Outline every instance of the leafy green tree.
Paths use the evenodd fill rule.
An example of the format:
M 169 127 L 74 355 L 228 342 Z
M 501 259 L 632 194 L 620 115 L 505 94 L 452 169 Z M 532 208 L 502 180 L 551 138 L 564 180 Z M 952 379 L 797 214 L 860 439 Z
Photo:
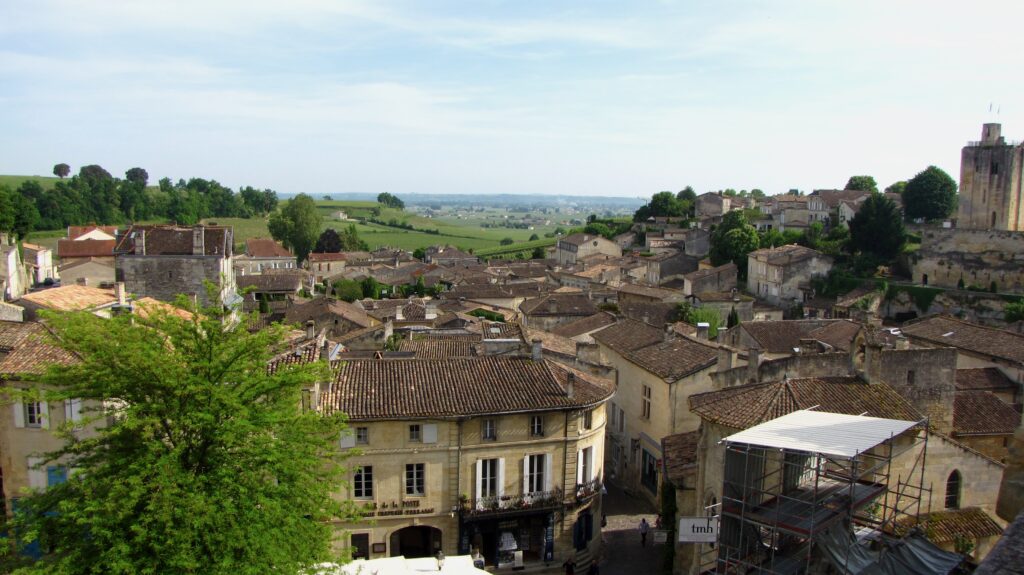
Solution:
M 59 163 L 54 166 L 53 170 L 53 174 L 61 179 L 63 179 L 69 175 L 71 170 L 69 165 L 65 163 Z
M 586 225 L 583 231 L 590 234 L 599 235 L 610 240 L 615 236 L 615 231 L 606 224 L 599 222 L 594 222 Z
M 532 249 L 531 259 L 545 259 L 547 255 L 544 247 L 538 246 Z
M 751 197 L 758 199 L 761 199 L 767 196 L 766 195 L 761 189 L 753 188 L 750 193 Z
M 935 166 L 930 166 L 907 182 L 903 195 L 904 215 L 910 220 L 921 218 L 928 220 L 942 219 L 951 215 L 957 207 L 957 184 L 947 173 Z
M 361 281 L 362 296 L 366 298 L 378 299 L 380 298 L 382 285 L 375 278 L 368 276 Z
M 333 283 L 334 294 L 337 298 L 351 303 L 364 297 L 363 286 L 359 281 L 347 279 L 340 279 Z
M 555 235 L 564 235 L 566 232 L 565 228 L 558 226 L 554 231 Z
M 510 237 L 505 237 L 507 238 L 503 238 L 500 242 L 500 245 L 504 246 L 509 245 L 511 245 L 515 243 L 513 239 Z
M 1009 323 L 1024 320 L 1024 301 L 1007 303 L 1004 309 L 1004 320 Z
M 317 561 L 332 560 L 330 520 L 355 520 L 355 506 L 332 497 L 345 474 L 337 444 L 345 427 L 344 416 L 300 409 L 304 389 L 328 376 L 322 361 L 300 366 L 283 362 L 271 371 L 266 367 L 285 336 L 283 325 L 250 334 L 243 323 L 230 322 L 219 307 L 197 309 L 182 297 L 177 304 L 192 313 L 188 319 L 156 308 L 146 315 L 122 314 L 106 320 L 85 312 L 48 316 L 57 343 L 79 360 L 73 365 L 54 365 L 39 381 L 40 387 L 23 393 L 49 402 L 81 399 L 83 421 L 61 426 L 57 431 L 66 442 L 63 448 L 46 456 L 47 462 L 75 469 L 65 482 L 19 499 L 19 512 L 4 526 L 25 542 L 36 540 L 47 553 L 15 571 L 20 574 L 157 573 L 259 574 L 307 572 Z M 95 436 L 83 438 L 74 425 L 97 427 Z
M 299 262 L 304 261 L 315 244 L 320 234 L 322 219 L 318 211 L 314 199 L 305 194 L 299 194 L 285 205 L 282 209 L 271 214 L 268 224 L 268 228 L 273 238 L 294 251 Z
M 692 203 L 696 200 L 697 196 L 696 192 L 692 187 L 688 185 L 682 190 L 676 196 L 678 200 Z
M 148 182 L 149 174 L 144 168 L 135 167 L 126 171 L 126 180 L 133 183 L 137 183 L 145 186 Z
M 377 201 L 384 206 L 401 210 L 404 209 L 404 202 L 397 197 L 387 192 L 384 192 L 378 195 Z
M 535 241 L 540 239 L 538 235 L 538 234 L 535 233 L 530 235 L 529 241 Z
M 895 193 L 902 194 L 905 190 L 908 181 L 898 181 L 884 189 L 884 193 Z
M 421 247 L 417 247 L 413 252 L 413 256 L 414 258 L 422 261 L 425 257 L 425 248 Z
M 856 252 L 869 253 L 886 260 L 891 259 L 900 253 L 906 241 L 905 229 L 899 209 L 893 201 L 878 193 L 874 193 L 863 202 L 857 213 L 849 222 L 850 246 Z
M 751 251 L 758 249 L 760 243 L 760 239 L 755 228 L 748 223 L 742 212 L 734 211 L 725 215 L 722 222 L 712 233 L 711 237 L 710 258 L 713 265 L 718 266 L 732 261 L 738 267 L 738 276 L 742 279 L 746 279 L 747 265 L 747 254 Z
M 19 188 L 18 192 L 11 195 L 10 198 L 13 209 L 13 225 L 11 230 L 18 239 L 22 240 L 26 238 L 28 233 L 36 229 L 40 219 L 40 215 L 34 203 L 31 201 L 30 196 L 25 190 L 31 188 L 40 188 L 39 184 L 34 181 L 30 180 L 23 183 Z
M 343 251 L 342 241 L 337 232 L 332 228 L 326 228 L 320 235 L 313 249 L 314 253 L 337 253 Z
M 653 195 L 650 202 L 646 205 L 638 209 L 634 214 L 634 221 L 644 221 L 651 217 L 676 217 L 684 215 L 685 211 L 685 206 L 672 192 L 664 191 Z
M 13 196 L 13 192 L 7 185 L 0 185 L 0 233 L 13 234 L 14 230 L 15 218 Z
M 844 190 L 854 190 L 872 192 L 877 192 L 878 190 L 876 181 L 872 176 L 866 175 L 850 176 Z
M 278 202 L 277 194 L 272 190 L 267 189 L 261 190 L 248 186 L 240 189 L 239 194 L 244 205 L 248 208 L 251 213 L 262 216 L 271 213 L 276 209 Z
M 708 308 L 694 308 L 688 313 L 689 317 L 687 323 L 694 325 L 701 323 L 709 323 L 709 329 L 708 337 L 712 339 L 716 338 L 718 334 L 718 330 L 721 324 L 721 317 L 719 313 L 716 309 Z

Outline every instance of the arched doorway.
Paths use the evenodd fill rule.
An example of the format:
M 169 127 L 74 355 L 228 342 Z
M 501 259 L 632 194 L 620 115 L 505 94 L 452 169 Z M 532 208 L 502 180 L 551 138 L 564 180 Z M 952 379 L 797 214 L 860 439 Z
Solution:
M 390 535 L 390 556 L 403 556 L 407 558 L 434 557 L 442 548 L 442 532 L 436 528 L 428 526 L 411 526 L 397 530 Z

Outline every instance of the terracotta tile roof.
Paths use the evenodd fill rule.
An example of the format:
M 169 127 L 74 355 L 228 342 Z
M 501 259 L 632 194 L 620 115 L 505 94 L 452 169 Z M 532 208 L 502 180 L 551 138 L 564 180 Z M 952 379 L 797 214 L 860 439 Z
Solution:
M 106 289 L 88 286 L 74 285 L 66 285 L 33 292 L 25 295 L 18 301 L 24 301 L 43 308 L 61 311 L 81 311 L 94 309 L 106 305 L 114 304 L 117 300 L 112 289 Z
M 1013 434 L 1015 429 L 1021 424 L 1021 414 L 1008 404 L 1002 401 L 995 395 L 987 391 L 959 391 L 955 393 L 953 432 L 953 436 L 974 435 L 988 435 Z
M 330 390 L 322 396 L 324 409 L 344 411 L 353 421 L 441 417 L 460 417 L 507 413 L 577 409 L 605 401 L 613 392 L 613 384 L 547 360 L 538 362 L 523 358 L 480 357 L 445 359 L 352 360 L 334 364 L 335 378 Z M 568 397 L 567 389 L 571 372 L 573 380 L 573 396 Z
M 802 246 L 793 244 L 772 248 L 766 248 L 757 250 L 749 253 L 748 255 L 772 265 L 779 265 L 783 266 L 808 259 L 814 257 L 820 257 L 822 254 L 813 249 Z M 794 225 L 801 222 L 787 222 L 787 225 Z
M 794 353 L 794 349 L 799 347 L 800 339 L 811 338 L 823 341 L 841 349 L 848 350 L 852 339 L 860 328 L 859 324 L 845 320 L 813 320 L 785 320 L 746 322 L 740 323 L 740 329 L 744 331 L 764 350 L 771 353 Z
M 662 446 L 667 479 L 678 488 L 684 487 L 685 479 L 698 463 L 698 449 L 700 437 L 700 430 L 666 436 L 662 440 Z
M 659 326 L 675 322 L 678 317 L 679 303 L 673 302 L 644 302 L 631 301 L 627 302 L 618 302 L 619 312 L 625 317 L 639 321 L 648 322 L 653 325 Z
M 483 324 L 481 332 L 482 334 L 482 339 L 523 339 L 523 331 L 520 325 L 516 323 L 503 322 L 492 322 L 488 321 Z
M 856 190 L 816 190 L 811 193 L 811 196 L 817 196 L 821 198 L 829 208 L 835 208 L 842 202 L 848 202 L 855 205 L 871 196 L 871 192 Z
M 230 257 L 232 253 L 232 227 L 222 226 L 133 225 L 120 237 L 114 251 L 119 254 L 130 255 L 134 253 L 136 242 L 141 239 L 144 244 L 144 255 L 192 255 L 194 230 L 198 227 L 202 229 L 204 255 L 211 256 Z
M 857 301 L 866 296 L 880 292 L 879 288 L 874 283 L 866 282 L 864 284 L 844 294 L 837 296 L 835 305 L 845 307 L 854 305 Z
M 616 323 L 593 333 L 592 337 L 601 344 L 624 356 L 630 352 L 656 343 L 664 341 L 665 335 L 663 330 L 640 321 L 629 319 L 621 319 Z
M 59 239 L 57 245 L 57 254 L 58 258 L 110 257 L 113 257 L 113 252 L 116 244 L 116 240 L 95 240 L 91 239 L 83 240 Z
M 855 415 L 865 414 L 870 416 L 911 421 L 917 421 L 922 418 L 919 412 L 897 392 L 885 384 L 868 384 L 857 377 L 823 377 L 819 378 L 799 378 L 780 381 L 745 385 L 689 396 L 690 409 L 704 420 L 736 429 L 744 429 L 801 409 L 816 407 L 822 411 Z
M 0 362 L 0 378 L 11 378 L 23 374 L 39 375 L 44 373 L 50 365 L 70 365 L 78 361 L 74 355 L 56 345 L 51 339 L 50 332 L 40 323 L 26 323 L 22 331 L 22 337 L 15 346 Z
M 95 263 L 105 267 L 109 267 L 112 274 L 115 266 L 112 256 L 102 258 L 98 257 L 76 258 L 71 262 L 67 263 L 63 263 L 58 266 L 58 271 L 65 271 L 90 263 Z
M 737 266 L 731 262 L 723 265 L 711 268 L 702 269 L 686 274 L 683 277 L 692 281 L 698 280 L 703 278 L 721 273 L 737 273 Z
M 535 338 L 541 341 L 542 350 L 569 358 L 575 358 L 577 353 L 576 348 L 576 342 L 566 337 L 560 336 L 550 332 L 539 330 L 526 329 L 526 335 L 527 341 L 531 343 Z
M 5 321 L 0 320 L 0 352 L 8 352 L 14 349 L 32 334 L 36 332 L 40 327 L 40 323 Z
M 999 369 L 994 367 L 980 368 L 956 369 L 956 387 L 958 391 L 978 390 L 1016 392 L 1021 385 L 1013 381 Z
M 972 540 L 998 536 L 1002 534 L 1003 530 L 996 521 L 983 510 L 975 506 L 961 509 L 938 511 L 918 516 L 905 516 L 898 519 L 890 530 L 901 536 L 920 522 L 928 539 L 937 544 L 954 542 L 959 536 Z
M 319 297 L 306 303 L 293 306 L 285 312 L 285 322 L 290 323 L 303 323 L 308 320 L 316 319 L 325 315 L 333 315 L 343 318 L 360 327 L 368 327 L 373 325 L 377 322 L 369 316 L 361 309 L 353 304 L 339 300 L 335 300 L 324 297 Z
M 1024 364 L 1024 335 L 999 329 L 979 325 L 948 316 L 933 316 L 902 326 L 901 331 L 905 335 L 938 345 L 952 347 L 977 354 Z
M 439 295 L 443 299 L 502 299 L 522 297 L 536 297 L 551 291 L 551 287 L 537 282 L 527 282 L 502 285 L 494 284 L 469 284 L 459 285 Z
M 585 317 L 558 326 L 550 330 L 553 334 L 569 338 L 589 333 L 610 325 L 614 324 L 616 320 L 615 316 L 607 312 L 598 312 L 598 313 Z
M 734 292 L 730 291 L 726 292 L 706 291 L 693 294 L 696 298 L 702 302 L 724 302 L 733 301 L 737 303 L 748 302 L 752 302 L 755 298 L 738 291 Z
M 674 381 L 711 366 L 717 363 L 717 348 L 694 339 L 678 337 L 672 339 L 634 350 L 625 354 L 626 358 L 646 370 L 667 381 Z
M 68 226 L 68 233 L 67 235 L 68 239 L 72 240 L 93 230 L 97 229 L 111 236 L 116 236 L 118 230 L 118 226 L 107 226 L 87 225 L 85 226 Z
M 335 338 L 338 343 L 347 343 L 379 330 L 384 330 L 386 326 L 382 324 L 376 325 L 349 331 Z
M 563 237 L 559 241 L 559 243 L 563 242 L 578 246 L 588 242 L 603 240 L 608 242 L 601 235 L 577 233 Z
M 308 254 L 308 263 L 339 261 L 348 261 L 348 254 L 340 252 L 336 253 L 312 253 Z
M 399 351 L 415 353 L 415 357 L 419 359 L 440 359 L 460 357 L 472 357 L 476 355 L 475 348 L 479 342 L 464 341 L 449 339 L 434 339 L 424 339 L 402 340 L 399 345 Z
M 656 287 L 645 286 L 636 284 L 624 283 L 618 288 L 618 292 L 632 295 L 636 295 L 664 301 L 673 298 L 681 300 L 685 295 L 680 291 Z
M 246 241 L 246 254 L 251 257 L 263 258 L 284 257 L 293 257 L 293 254 L 276 241 L 270 238 L 248 238 Z
M 559 294 L 549 294 L 545 296 L 524 301 L 519 307 L 520 311 L 525 315 L 532 316 L 590 316 L 598 311 L 587 295 L 579 294 L 571 294 L 561 293 Z

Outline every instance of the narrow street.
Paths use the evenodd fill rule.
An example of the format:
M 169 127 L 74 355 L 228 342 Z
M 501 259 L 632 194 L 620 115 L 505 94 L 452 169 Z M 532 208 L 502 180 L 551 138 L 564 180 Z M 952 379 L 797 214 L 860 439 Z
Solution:
M 599 564 L 601 575 L 652 575 L 659 572 L 663 554 L 663 545 L 653 545 L 653 530 L 656 514 L 655 508 L 639 497 L 628 494 L 616 486 L 610 484 L 606 486 L 608 491 L 603 503 L 608 523 L 603 530 L 604 548 Z M 642 548 L 638 526 L 641 518 L 646 518 L 651 526 L 651 532 L 647 535 L 647 546 Z

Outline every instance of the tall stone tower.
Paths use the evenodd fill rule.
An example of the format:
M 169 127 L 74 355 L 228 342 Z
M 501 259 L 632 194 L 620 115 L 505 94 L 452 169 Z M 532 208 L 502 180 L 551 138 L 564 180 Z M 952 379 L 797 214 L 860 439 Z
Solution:
M 981 141 L 968 143 L 962 150 L 958 216 L 957 226 L 961 228 L 1024 231 L 1024 196 L 1021 191 L 1024 180 L 1024 145 L 1007 143 L 1001 135 L 1001 125 L 997 123 L 985 123 L 983 127 Z

